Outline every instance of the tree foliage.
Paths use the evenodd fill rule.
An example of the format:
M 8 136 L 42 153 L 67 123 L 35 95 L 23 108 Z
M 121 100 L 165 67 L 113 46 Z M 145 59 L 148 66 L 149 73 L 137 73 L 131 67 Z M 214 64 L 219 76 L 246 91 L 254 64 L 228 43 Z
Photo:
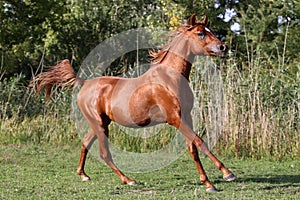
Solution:
M 0 40 L 1 74 L 8 77 L 23 73 L 28 80 L 43 61 L 43 65 L 52 65 L 62 59 L 69 58 L 77 68 L 90 51 L 103 40 L 115 34 L 129 29 L 148 26 L 152 27 L 161 26 L 172 29 L 185 20 L 193 13 L 197 13 L 198 17 L 209 16 L 212 28 L 218 36 L 225 38 L 241 62 L 249 62 L 249 51 L 262 53 L 269 57 L 269 64 L 272 68 L 272 62 L 276 61 L 279 54 L 283 62 L 289 63 L 292 73 L 296 71 L 300 56 L 297 47 L 299 43 L 299 28 L 300 3 L 296 1 L 269 0 L 265 1 L 257 0 L 249 2 L 245 0 L 217 0 L 213 1 L 207 0 L 202 1 L 186 0 L 173 1 L 165 0 L 144 0 L 140 1 L 132 0 L 117 0 L 111 1 L 107 0 L 75 1 L 51 0 L 47 1 L 37 0 L 2 0 L 0 6 Z M 239 29 L 231 30 L 232 24 L 239 25 Z M 136 61 L 130 59 L 131 66 Z
M 299 64 L 299 51 L 296 50 L 296 44 L 300 42 L 299 37 L 299 32 L 300 4 L 295 1 L 285 1 L 277 0 L 273 1 L 267 0 L 269 1 L 254 1 L 250 4 L 240 2 L 232 6 L 237 11 L 237 16 L 231 20 L 238 22 L 241 26 L 240 34 L 236 35 L 236 45 L 240 56 L 248 56 L 246 47 L 248 46 L 248 51 L 259 51 L 277 62 L 277 56 L 289 58 L 285 62 L 290 63 Z M 246 40 L 246 45 L 241 45 Z

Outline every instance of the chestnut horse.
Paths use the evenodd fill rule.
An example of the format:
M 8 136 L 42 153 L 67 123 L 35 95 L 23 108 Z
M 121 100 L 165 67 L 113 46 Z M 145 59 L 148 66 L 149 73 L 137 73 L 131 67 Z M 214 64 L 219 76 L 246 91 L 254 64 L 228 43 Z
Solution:
M 72 86 L 83 85 L 78 94 L 77 102 L 82 113 L 90 126 L 90 130 L 83 140 L 79 164 L 77 172 L 85 182 L 91 178 L 85 173 L 84 168 L 86 157 L 89 149 L 94 141 L 98 140 L 100 151 L 100 156 L 105 162 L 118 176 L 124 184 L 135 185 L 136 181 L 124 175 L 114 163 L 108 145 L 108 127 L 111 121 L 127 127 L 143 127 L 163 123 L 167 123 L 177 128 L 183 135 L 186 141 L 189 152 L 196 165 L 200 176 L 200 180 L 206 187 L 206 191 L 211 192 L 216 192 L 217 190 L 209 180 L 203 168 L 199 158 L 197 148 L 207 155 L 222 173 L 223 177 L 226 181 L 232 181 L 236 179 L 235 175 L 220 162 L 210 151 L 202 139 L 193 131 L 192 118 L 190 112 L 193 105 L 193 95 L 188 83 L 189 76 L 193 60 L 196 55 L 201 55 L 223 57 L 227 51 L 227 46 L 220 41 L 207 27 L 207 17 L 198 22 L 194 13 L 191 17 L 187 25 L 182 25 L 177 28 L 177 32 L 173 39 L 161 50 L 157 52 L 150 52 L 153 59 L 151 68 L 141 76 L 136 78 L 125 78 L 104 76 L 88 80 L 83 80 L 76 75 L 69 61 L 65 60 L 58 64 L 57 66 L 51 67 L 49 71 L 39 74 L 32 82 L 37 85 L 37 93 L 45 86 L 47 98 L 51 96 L 51 88 L 53 85 L 64 86 Z

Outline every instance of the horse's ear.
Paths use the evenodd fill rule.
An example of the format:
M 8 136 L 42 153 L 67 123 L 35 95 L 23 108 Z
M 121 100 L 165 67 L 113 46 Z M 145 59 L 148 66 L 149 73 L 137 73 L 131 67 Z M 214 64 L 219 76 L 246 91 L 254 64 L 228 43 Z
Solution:
M 202 25 L 207 26 L 208 24 L 208 18 L 206 14 L 205 16 L 200 22 Z
M 194 14 L 190 17 L 189 21 L 189 25 L 192 26 L 196 25 L 196 14 Z
M 210 28 L 211 22 L 209 21 L 206 26 L 208 28 Z

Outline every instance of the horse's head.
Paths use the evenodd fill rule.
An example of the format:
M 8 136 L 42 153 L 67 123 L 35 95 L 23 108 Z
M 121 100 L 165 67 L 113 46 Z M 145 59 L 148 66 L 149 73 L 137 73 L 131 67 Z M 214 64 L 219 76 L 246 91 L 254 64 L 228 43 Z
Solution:
M 209 28 L 207 28 L 207 15 L 203 20 L 199 21 L 196 21 L 196 16 L 194 13 L 189 20 L 189 24 L 185 28 L 183 32 L 183 34 L 189 38 L 189 43 L 191 52 L 195 55 L 199 55 L 216 56 L 221 57 L 225 56 L 226 53 L 228 49 L 227 45 L 226 45 L 217 38 Z

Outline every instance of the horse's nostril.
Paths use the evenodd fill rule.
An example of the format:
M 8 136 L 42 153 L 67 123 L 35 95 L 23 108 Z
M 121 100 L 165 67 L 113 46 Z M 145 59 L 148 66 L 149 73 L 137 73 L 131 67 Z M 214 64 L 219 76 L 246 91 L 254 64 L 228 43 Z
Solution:
M 220 46 L 220 50 L 224 52 L 227 50 L 227 46 L 223 44 L 221 45 Z

